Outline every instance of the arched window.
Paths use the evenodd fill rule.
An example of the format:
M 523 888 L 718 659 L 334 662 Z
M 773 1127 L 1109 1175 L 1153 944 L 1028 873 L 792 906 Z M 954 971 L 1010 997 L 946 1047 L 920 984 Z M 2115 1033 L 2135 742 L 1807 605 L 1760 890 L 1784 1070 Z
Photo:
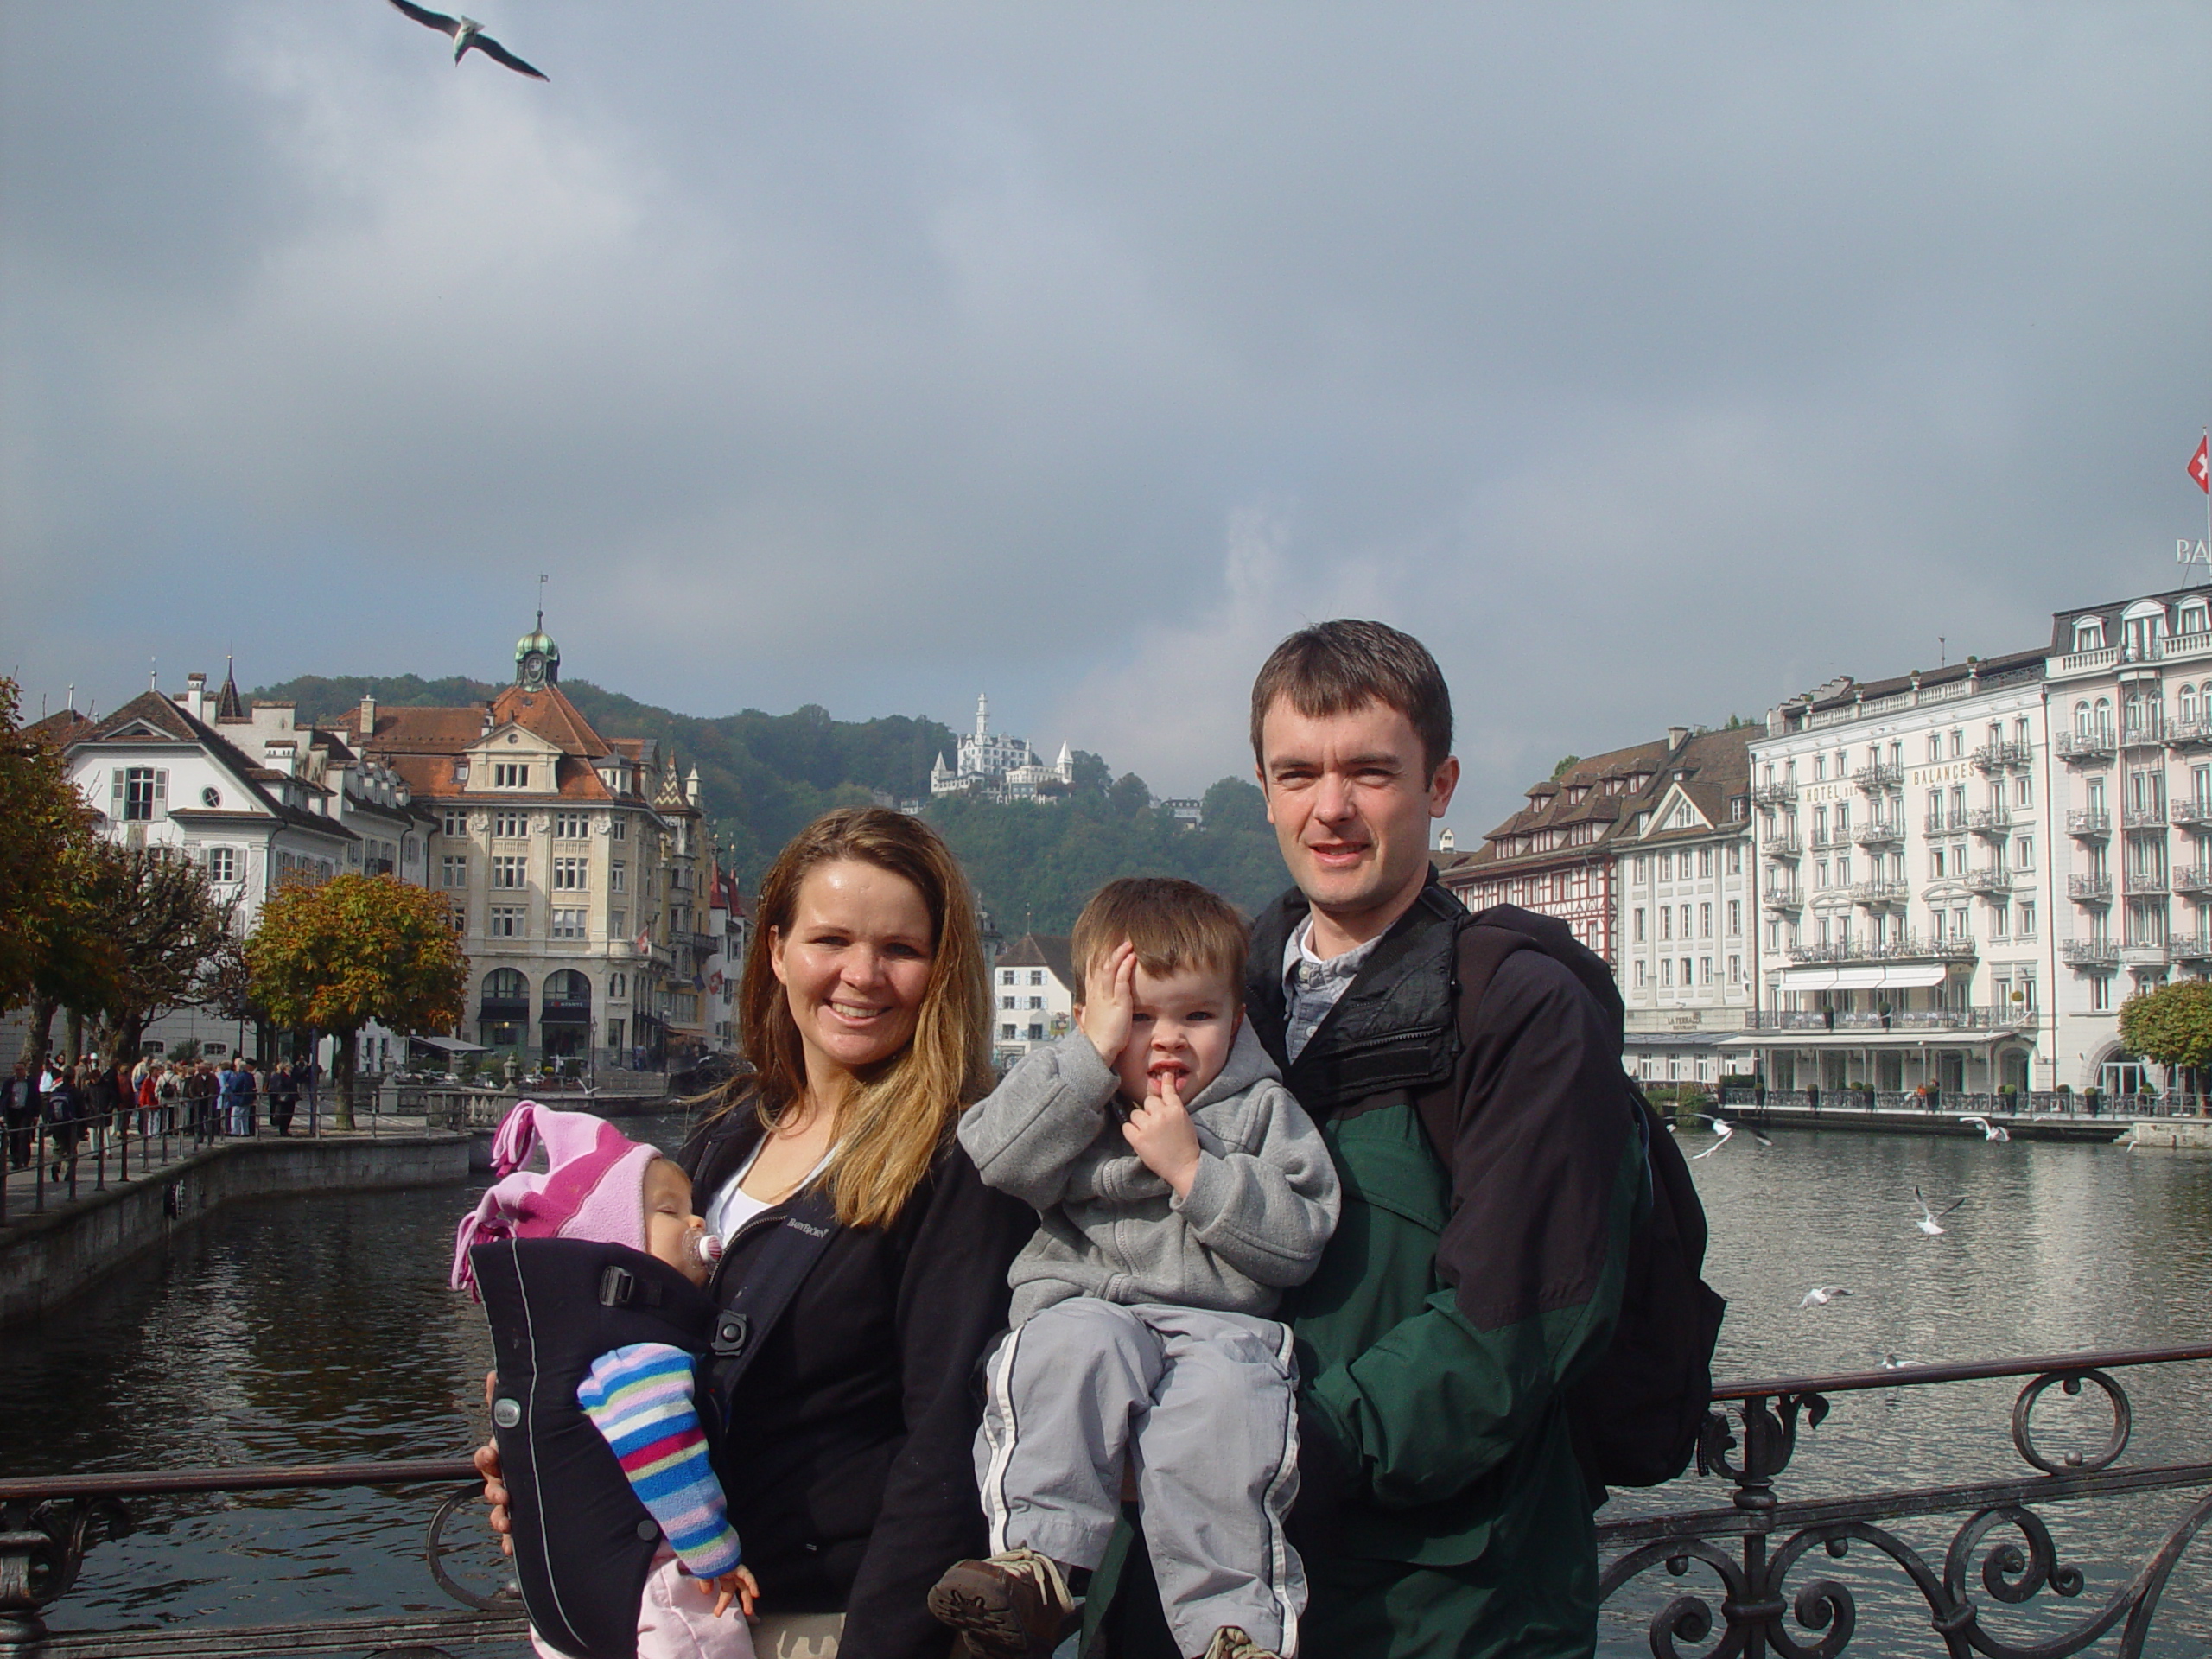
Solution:
M 2084 700 L 2076 702 L 2074 719 L 2075 729 L 2077 735 L 2087 736 L 2092 730 L 2090 705 Z
M 589 980 L 583 973 L 572 969 L 559 971 L 549 976 L 543 985 L 542 995 L 546 1004 L 588 1005 L 591 995 Z
M 2110 699 L 2101 696 L 2096 701 L 2094 710 L 2094 729 L 2099 732 L 2109 735 L 2113 730 L 2113 709 Z
M 2103 622 L 2101 618 L 2091 617 L 2080 619 L 2075 625 L 2074 652 L 2078 652 L 2103 649 L 2105 643 Z
M 527 980 L 520 971 L 511 968 L 501 968 L 487 973 L 483 982 L 483 997 L 488 1001 L 508 1001 L 526 1000 L 528 995 Z
M 2178 718 L 2184 723 L 2194 723 L 2197 717 L 2197 698 L 2196 688 L 2185 683 L 2178 689 Z

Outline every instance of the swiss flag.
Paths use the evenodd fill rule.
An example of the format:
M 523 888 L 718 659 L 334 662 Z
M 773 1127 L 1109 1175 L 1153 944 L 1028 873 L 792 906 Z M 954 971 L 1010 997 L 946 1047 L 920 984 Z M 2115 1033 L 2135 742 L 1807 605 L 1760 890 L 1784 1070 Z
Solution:
M 2212 436 L 2201 440 L 2199 447 L 2193 455 L 2188 466 L 2189 474 L 2200 487 L 2209 494 L 2212 494 Z

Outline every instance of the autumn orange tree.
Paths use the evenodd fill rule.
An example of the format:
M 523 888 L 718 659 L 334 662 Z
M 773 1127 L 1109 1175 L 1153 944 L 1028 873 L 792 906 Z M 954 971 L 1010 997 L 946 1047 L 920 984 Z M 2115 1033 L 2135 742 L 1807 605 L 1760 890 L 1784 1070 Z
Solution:
M 0 1013 L 29 1004 L 31 1010 L 30 1040 L 24 1056 L 35 1068 L 46 1059 L 54 1017 L 62 1006 L 89 1013 L 110 1002 L 123 965 L 119 950 L 103 929 L 92 899 L 93 875 L 100 851 L 91 813 L 69 779 L 64 759 L 56 747 L 25 734 L 17 726 L 18 688 L 14 681 L 0 677 Z
M 337 1097 L 336 1128 L 353 1128 L 354 1037 L 372 1020 L 400 1033 L 449 1033 L 464 1012 L 468 961 L 453 931 L 448 907 L 428 891 L 382 874 L 340 876 L 319 885 L 289 883 L 265 903 L 244 951 L 252 999 L 280 1027 L 315 1028 L 338 1038 L 332 1078 Z

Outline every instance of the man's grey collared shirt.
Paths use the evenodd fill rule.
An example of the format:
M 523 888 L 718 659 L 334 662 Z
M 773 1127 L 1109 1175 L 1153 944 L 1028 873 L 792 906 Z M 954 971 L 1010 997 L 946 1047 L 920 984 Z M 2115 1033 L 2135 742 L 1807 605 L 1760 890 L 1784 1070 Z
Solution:
M 1311 1036 L 1340 998 L 1380 943 L 1381 935 L 1332 958 L 1323 959 L 1313 952 L 1310 941 L 1314 919 L 1310 912 L 1292 932 L 1286 944 L 1282 969 L 1286 995 L 1286 1052 L 1294 1064 Z

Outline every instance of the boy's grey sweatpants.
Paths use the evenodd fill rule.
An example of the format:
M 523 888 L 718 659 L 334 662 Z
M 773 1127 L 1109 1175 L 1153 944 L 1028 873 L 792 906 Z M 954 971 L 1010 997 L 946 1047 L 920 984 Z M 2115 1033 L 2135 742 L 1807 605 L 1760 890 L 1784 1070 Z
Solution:
M 1183 1653 L 1202 1655 L 1218 1626 L 1238 1625 L 1263 1647 L 1293 1656 L 1306 1592 L 1302 1566 L 1282 1529 L 1298 1485 L 1293 1347 L 1287 1326 L 1257 1317 L 1153 1304 L 1124 1306 L 1084 1296 L 1051 1305 L 1009 1332 L 987 1361 L 988 1399 L 976 1453 L 994 1552 L 1027 1547 L 1072 1567 L 1096 1567 L 1118 1517 L 1124 1453 L 1137 1485 L 1144 1529 L 1167 1621 Z

